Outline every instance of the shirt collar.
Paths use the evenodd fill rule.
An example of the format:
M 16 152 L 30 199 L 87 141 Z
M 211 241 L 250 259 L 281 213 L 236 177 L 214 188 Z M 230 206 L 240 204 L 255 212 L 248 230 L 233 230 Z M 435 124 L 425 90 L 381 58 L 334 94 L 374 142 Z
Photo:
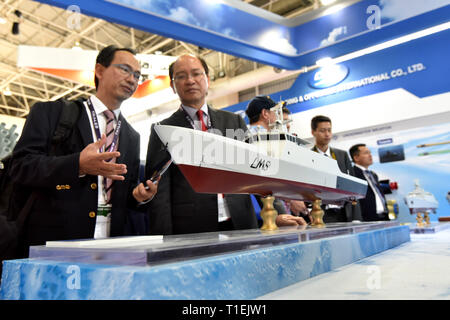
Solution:
M 267 132 L 267 129 L 260 125 L 250 125 L 249 128 L 250 132 L 255 133 L 259 132 L 262 133 Z
M 368 170 L 368 168 L 366 168 L 360 165 L 355 163 L 355 166 L 359 168 L 364 172 Z
M 327 156 L 331 157 L 331 153 L 329 145 L 327 149 L 325 152 L 324 152 L 316 146 L 316 151 L 317 149 L 318 153 L 322 154 L 326 154 Z
M 95 96 L 91 96 L 91 101 L 93 106 L 96 113 L 97 114 L 101 114 L 106 110 L 108 109 L 104 104 L 99 98 Z M 118 109 L 113 110 L 113 112 L 115 115 L 116 119 L 118 119 L 120 114 L 120 108 L 116 108 Z
M 192 119 L 196 119 L 197 117 L 196 112 L 197 114 L 197 109 L 192 107 L 187 106 L 182 104 L 182 108 L 186 111 L 191 118 Z M 204 114 L 204 115 L 209 116 L 208 111 L 208 107 L 206 103 L 201 107 L 200 111 L 201 110 L 202 110 Z

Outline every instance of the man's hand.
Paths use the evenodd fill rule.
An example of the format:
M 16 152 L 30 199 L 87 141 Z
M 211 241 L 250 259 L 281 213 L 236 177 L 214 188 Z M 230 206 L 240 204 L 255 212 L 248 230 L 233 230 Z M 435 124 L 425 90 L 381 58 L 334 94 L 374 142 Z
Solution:
M 308 209 L 303 201 L 295 200 L 291 200 L 289 203 L 291 212 L 296 215 L 305 217 L 308 216 L 311 222 L 312 220 L 312 218 Z
M 147 187 L 145 187 L 143 183 L 141 183 L 136 187 L 134 188 L 133 193 L 132 193 L 134 197 L 138 202 L 142 202 L 151 200 L 153 198 L 157 191 L 157 185 L 159 181 L 159 179 L 153 183 L 152 183 L 151 179 L 146 181 Z
M 282 226 L 290 226 L 307 225 L 306 221 L 301 217 L 291 216 L 293 215 L 287 214 L 279 214 L 276 219 L 276 222 L 277 226 L 281 227 Z
M 307 208 L 303 201 L 296 200 L 292 200 L 289 202 L 290 206 L 290 210 L 296 215 L 301 215 L 301 213 L 305 214 L 309 213 L 308 212 Z
M 105 161 L 113 158 L 117 158 L 121 155 L 118 151 L 112 152 L 105 152 L 99 153 L 98 151 L 105 145 L 106 141 L 106 135 L 102 133 L 102 138 L 95 142 L 88 145 L 81 151 L 79 161 L 79 175 L 85 175 L 87 174 L 92 175 L 103 176 L 113 180 L 123 180 L 125 179 L 123 175 L 127 173 L 127 169 L 125 164 L 112 163 Z

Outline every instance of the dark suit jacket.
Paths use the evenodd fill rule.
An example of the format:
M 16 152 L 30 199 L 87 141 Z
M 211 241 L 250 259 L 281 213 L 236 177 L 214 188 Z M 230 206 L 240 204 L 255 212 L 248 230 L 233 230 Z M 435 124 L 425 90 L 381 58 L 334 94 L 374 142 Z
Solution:
M 22 190 L 32 190 L 36 196 L 24 228 L 24 240 L 27 245 L 34 245 L 43 244 L 48 240 L 59 240 L 70 239 L 93 238 L 96 220 L 92 213 L 97 213 L 98 192 L 97 187 L 98 177 L 90 175 L 79 177 L 79 160 L 80 152 L 93 141 L 88 115 L 83 104 L 81 108 L 80 116 L 67 142 L 56 148 L 56 156 L 49 156 L 49 146 L 62 109 L 62 102 L 58 100 L 54 102 L 38 103 L 33 106 L 27 119 L 21 136 L 14 149 L 11 170 L 12 177 Z M 112 191 L 111 236 L 119 236 L 124 234 L 124 228 L 127 221 L 127 208 L 136 208 L 137 204 L 132 195 L 133 188 L 137 185 L 139 169 L 139 156 L 140 138 L 138 134 L 121 115 L 122 126 L 119 137 L 119 146 L 118 151 L 122 154 L 116 161 L 127 165 L 127 173 L 124 181 L 116 181 Z M 11 215 L 13 219 L 17 217 L 19 208 L 23 206 L 23 192 L 18 191 L 13 194 L 13 206 L 11 210 Z
M 195 192 L 176 165 L 172 164 L 162 177 L 158 185 L 158 192 L 149 205 L 149 228 L 151 234 L 180 234 L 218 231 L 218 215 L 217 194 L 204 194 Z M 250 196 L 239 194 L 227 194 L 224 199 L 228 207 L 232 220 L 234 229 L 248 229 L 257 227 L 257 220 Z M 226 111 L 209 108 L 209 114 L 212 127 L 221 131 L 224 136 L 227 129 L 236 129 L 241 128 L 245 132 L 247 128 L 242 118 L 238 115 Z M 152 127 L 148 150 L 146 165 L 146 178 L 155 170 L 155 164 L 159 163 L 165 152 L 160 139 Z M 161 122 L 162 125 L 168 125 L 192 128 L 181 108 L 168 118 Z
M 362 217 L 364 221 L 372 221 L 387 220 L 387 213 L 381 217 L 377 214 L 376 209 L 376 205 L 375 194 L 369 184 L 368 186 L 366 196 L 364 199 L 360 199 L 359 201 L 361 208 Z M 366 181 L 367 181 L 362 170 L 359 167 L 355 166 L 354 167 L 355 176 Z M 378 176 L 373 172 L 372 173 L 375 179 L 379 188 L 380 188 L 378 180 Z M 384 194 L 381 195 L 384 197 Z
M 330 152 L 335 154 L 336 159 L 339 168 L 343 173 L 355 176 L 352 164 L 348 155 L 346 151 L 335 148 L 328 147 L 330 148 Z M 351 222 L 353 220 L 362 220 L 361 214 L 361 210 L 359 204 L 354 206 L 350 203 L 346 203 L 342 210 L 342 214 L 347 222 Z M 327 222 L 327 218 L 325 214 L 324 221 Z M 317 152 L 314 146 L 312 150 Z

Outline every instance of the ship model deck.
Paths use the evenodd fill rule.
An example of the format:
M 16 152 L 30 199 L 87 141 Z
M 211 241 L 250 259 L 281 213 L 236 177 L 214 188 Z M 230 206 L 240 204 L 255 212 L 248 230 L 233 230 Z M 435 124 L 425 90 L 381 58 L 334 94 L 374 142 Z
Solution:
M 242 133 L 229 136 L 180 127 L 155 124 L 155 130 L 161 140 L 166 147 L 172 158 L 196 192 L 205 193 L 248 194 L 255 194 L 265 196 L 271 195 L 282 199 L 292 199 L 310 202 L 321 199 L 323 203 L 342 203 L 365 197 L 367 186 L 365 181 L 344 173 L 340 171 L 336 160 L 324 156 L 311 150 L 306 146 L 306 142 L 292 134 L 288 133 L 282 120 L 278 120 L 269 131 L 255 132 L 245 135 L 245 139 L 236 139 L 242 137 Z M 271 109 L 281 115 L 281 103 Z

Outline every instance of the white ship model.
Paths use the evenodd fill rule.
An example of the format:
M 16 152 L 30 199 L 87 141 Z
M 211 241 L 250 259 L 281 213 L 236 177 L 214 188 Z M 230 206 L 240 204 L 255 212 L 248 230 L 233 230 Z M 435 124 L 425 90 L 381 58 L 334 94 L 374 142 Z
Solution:
M 311 150 L 305 146 L 306 142 L 287 132 L 285 124 L 282 120 L 282 104 L 280 103 L 272 108 L 278 115 L 278 120 L 269 131 L 259 132 L 248 135 L 245 141 L 212 133 L 180 127 L 155 124 L 155 130 L 161 140 L 166 147 L 172 158 L 196 192 L 204 193 L 255 194 L 263 196 L 271 195 L 283 199 L 292 199 L 310 202 L 321 199 L 323 203 L 341 204 L 365 197 L 367 185 L 365 181 L 341 172 L 336 160 L 324 156 Z
M 410 211 L 410 214 L 414 214 L 419 212 L 423 213 L 433 211 L 431 212 L 436 213 L 436 209 L 438 206 L 438 202 L 434 196 L 434 195 L 429 192 L 425 191 L 420 185 L 418 180 L 415 180 L 415 189 L 407 194 L 404 200 Z

